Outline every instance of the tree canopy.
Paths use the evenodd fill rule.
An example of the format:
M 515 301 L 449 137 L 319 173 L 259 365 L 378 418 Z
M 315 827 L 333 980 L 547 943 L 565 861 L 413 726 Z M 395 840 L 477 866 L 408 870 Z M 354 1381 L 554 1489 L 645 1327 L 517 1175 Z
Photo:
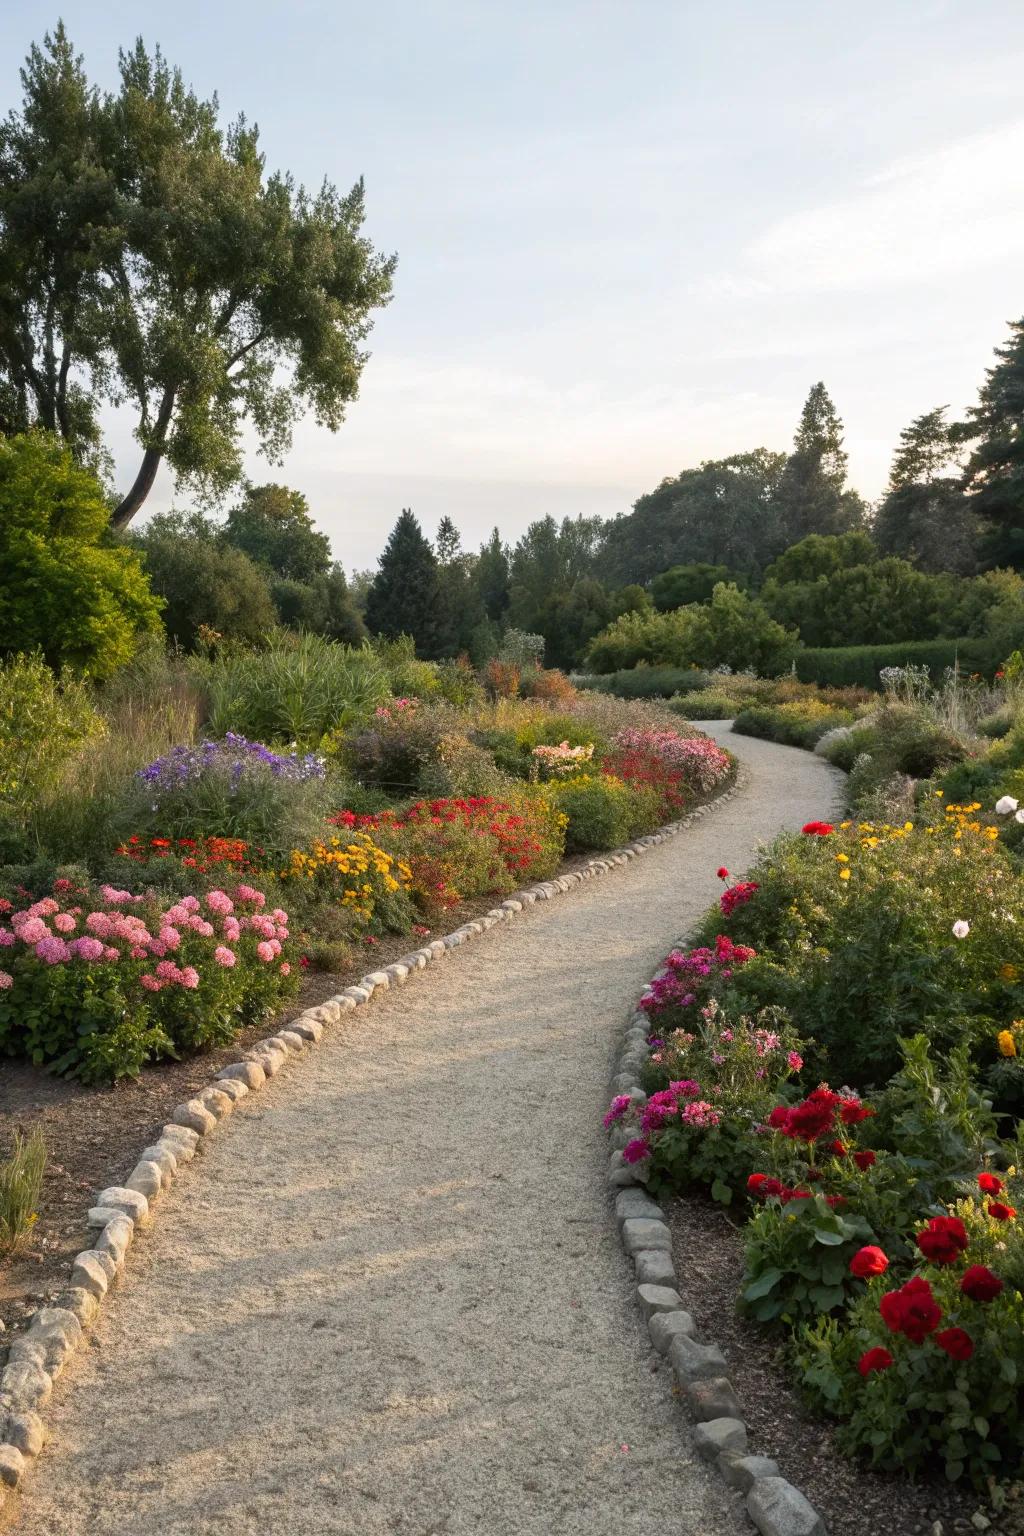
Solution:
M 230 510 L 224 528 L 225 539 L 257 563 L 267 567 L 281 577 L 307 584 L 329 572 L 332 566 L 330 539 L 314 527 L 305 495 L 281 485 L 247 486 L 242 501 Z
M 280 459 L 300 411 L 310 409 L 319 423 L 335 431 L 358 388 L 372 312 L 389 300 L 395 259 L 380 256 L 363 235 L 364 191 L 361 180 L 344 196 L 326 181 L 313 195 L 283 174 L 267 175 L 257 130 L 243 119 L 222 128 L 216 100 L 202 101 L 157 50 L 150 54 L 141 40 L 119 57 L 120 88 L 106 94 L 91 85 L 62 25 L 31 51 L 22 74 L 24 104 L 0 125 L 0 431 L 11 433 L 37 423 L 61 434 L 79 459 L 97 455 L 100 441 L 98 406 L 106 400 L 132 408 L 141 457 L 137 475 L 112 515 L 115 526 L 125 526 L 145 500 L 163 459 L 181 483 L 218 497 L 240 479 L 242 423 L 249 423 L 269 459 Z
M 968 421 L 957 429 L 957 438 L 974 445 L 965 469 L 965 486 L 973 510 L 988 526 L 987 552 L 991 562 L 1024 565 L 1024 318 L 1010 324 L 1009 342 L 996 349 L 997 364 L 987 371 L 977 405 L 967 410 Z
M 95 473 L 75 463 L 67 446 L 57 436 L 37 431 L 0 440 L 0 655 L 38 650 L 54 668 L 69 667 L 83 675 L 104 679 L 131 660 L 142 636 L 162 633 L 159 601 L 152 593 L 137 553 L 113 542 L 109 532 L 109 509 Z

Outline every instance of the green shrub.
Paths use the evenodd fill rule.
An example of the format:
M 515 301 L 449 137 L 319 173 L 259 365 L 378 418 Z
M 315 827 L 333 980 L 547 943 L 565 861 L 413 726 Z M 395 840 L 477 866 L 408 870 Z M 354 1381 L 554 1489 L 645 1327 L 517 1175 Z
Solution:
M 795 655 L 796 674 L 801 681 L 837 686 L 857 685 L 871 689 L 878 688 L 880 674 L 884 668 L 910 665 L 927 666 L 936 681 L 945 670 L 958 662 L 962 671 L 989 674 L 999 665 L 1000 656 L 987 641 L 972 639 L 955 640 L 911 641 L 889 644 L 801 649 Z
M 553 783 L 545 787 L 557 806 L 569 819 L 566 834 L 566 851 L 610 850 L 624 844 L 633 833 L 638 808 L 647 809 L 640 798 L 618 779 L 605 775 L 581 774 L 561 783 Z
M 258 652 L 241 652 L 218 656 L 205 670 L 210 735 L 221 736 L 232 730 L 256 740 L 314 746 L 333 732 L 341 730 L 366 717 L 389 696 L 388 676 L 384 665 L 369 647 L 353 649 L 314 635 L 293 636 L 279 631 L 271 645 Z
M 57 438 L 39 431 L 0 440 L 0 655 L 40 651 L 49 664 L 95 678 L 106 678 L 129 661 L 143 635 L 162 633 L 159 602 L 151 592 L 137 553 L 110 541 L 110 512 L 97 477 L 76 463 L 67 447 Z
M 736 669 L 749 669 L 766 675 L 779 673 L 789 667 L 798 644 L 797 636 L 774 621 L 760 602 L 730 583 L 718 583 L 708 604 L 695 604 L 666 613 L 646 611 L 626 613 L 594 638 L 587 656 L 588 664 L 600 674 L 639 664 L 710 667 L 723 665 Z
M 85 743 L 101 734 L 104 726 L 87 687 L 66 674 L 58 680 L 38 654 L 0 661 L 0 839 L 10 840 L 9 853 L 22 840 L 40 800 L 55 788 L 67 763 L 81 750 Z
M 626 699 L 668 698 L 681 691 L 701 687 L 699 680 L 704 674 L 695 669 L 686 667 L 639 665 L 633 668 L 614 670 L 603 676 L 593 676 L 574 679 L 577 687 L 615 694 Z
M 47 1158 L 45 1138 L 38 1126 L 27 1138 L 15 1131 L 10 1157 L 0 1163 L 0 1252 L 11 1252 L 27 1237 L 35 1223 Z
M 688 719 L 703 720 L 712 720 L 732 718 L 743 708 L 743 700 L 723 689 L 710 688 L 677 694 L 668 700 L 667 707 Z
M 802 700 L 781 704 L 747 704 L 737 713 L 734 723 L 736 733 L 772 740 L 783 744 L 812 749 L 825 734 L 837 728 L 851 725 L 856 717 L 852 711 L 814 700 Z

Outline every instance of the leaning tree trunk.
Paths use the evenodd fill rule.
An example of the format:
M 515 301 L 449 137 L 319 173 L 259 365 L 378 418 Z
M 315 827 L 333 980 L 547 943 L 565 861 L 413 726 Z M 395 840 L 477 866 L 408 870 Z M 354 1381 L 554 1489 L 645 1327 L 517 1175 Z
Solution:
M 175 403 L 175 390 L 169 385 L 165 390 L 152 434 L 150 446 L 146 448 L 139 471 L 130 489 L 112 514 L 111 523 L 114 528 L 120 530 L 126 528 L 145 500 L 153 486 L 158 468 L 166 448 L 166 436 Z

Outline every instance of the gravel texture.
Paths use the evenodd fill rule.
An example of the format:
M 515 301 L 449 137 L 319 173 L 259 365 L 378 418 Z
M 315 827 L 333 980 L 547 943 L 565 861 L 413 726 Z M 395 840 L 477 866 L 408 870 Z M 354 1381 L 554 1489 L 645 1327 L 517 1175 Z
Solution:
M 717 865 L 743 870 L 758 839 L 832 811 L 839 776 L 811 754 L 739 737 L 730 742 L 752 776 L 747 792 L 625 868 L 529 912 L 331 1026 L 315 1053 L 242 1102 L 163 1197 L 155 1227 L 137 1233 L 128 1270 L 90 1340 L 58 1383 L 47 1412 L 52 1443 L 26 1478 L 14 1512 L 20 1536 L 251 1536 L 272 1532 L 357 1536 L 646 1536 L 651 1530 L 736 1536 L 749 1530 L 740 1497 L 698 1459 L 667 1371 L 657 1371 L 608 1202 L 601 1112 L 623 1018 L 664 953 L 718 893 Z

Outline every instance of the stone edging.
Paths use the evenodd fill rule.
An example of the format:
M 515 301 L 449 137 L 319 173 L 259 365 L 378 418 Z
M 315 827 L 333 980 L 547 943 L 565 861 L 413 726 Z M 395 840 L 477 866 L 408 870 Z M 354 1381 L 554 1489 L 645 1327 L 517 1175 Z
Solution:
M 0 1506 L 20 1483 L 30 1459 L 38 1455 L 46 1439 L 40 1411 L 50 1398 L 53 1382 L 81 1342 L 109 1290 L 123 1272 L 135 1231 L 151 1224 L 154 1204 L 210 1132 L 230 1115 L 236 1103 L 264 1086 L 291 1058 L 318 1044 L 326 1027 L 369 1002 L 374 994 L 402 984 L 413 974 L 541 900 L 547 900 L 593 878 L 604 875 L 669 839 L 746 787 L 747 775 L 738 767 L 731 788 L 684 817 L 618 850 L 593 858 L 580 869 L 521 890 L 479 918 L 378 971 L 372 971 L 323 1004 L 308 1009 L 277 1033 L 249 1047 L 239 1060 L 222 1067 L 207 1086 L 176 1108 L 156 1141 L 142 1151 L 138 1163 L 123 1185 L 102 1190 L 88 1214 L 88 1225 L 98 1233 L 93 1247 L 74 1258 L 68 1288 L 50 1305 L 39 1308 L 11 1344 L 0 1377 Z
M 691 1439 L 700 1456 L 715 1465 L 728 1485 L 744 1493 L 747 1513 L 762 1536 L 828 1536 L 823 1520 L 803 1494 L 781 1475 L 775 1460 L 750 1453 L 740 1400 L 728 1376 L 728 1365 L 718 1344 L 699 1342 L 694 1321 L 676 1287 L 671 1234 L 663 1207 L 650 1197 L 632 1166 L 624 1162 L 621 1148 L 625 1134 L 621 1126 L 611 1126 L 611 1139 L 620 1144 L 610 1154 L 608 1182 L 615 1195 L 615 1214 L 625 1252 L 635 1263 L 636 1300 L 645 1318 L 653 1347 L 672 1364 L 685 1402 L 695 1423 Z M 648 1018 L 639 1009 L 631 1015 L 611 1087 L 613 1095 L 627 1094 L 639 1105 L 647 1101 L 639 1079 L 647 1054 Z M 668 974 L 663 968 L 654 979 Z

